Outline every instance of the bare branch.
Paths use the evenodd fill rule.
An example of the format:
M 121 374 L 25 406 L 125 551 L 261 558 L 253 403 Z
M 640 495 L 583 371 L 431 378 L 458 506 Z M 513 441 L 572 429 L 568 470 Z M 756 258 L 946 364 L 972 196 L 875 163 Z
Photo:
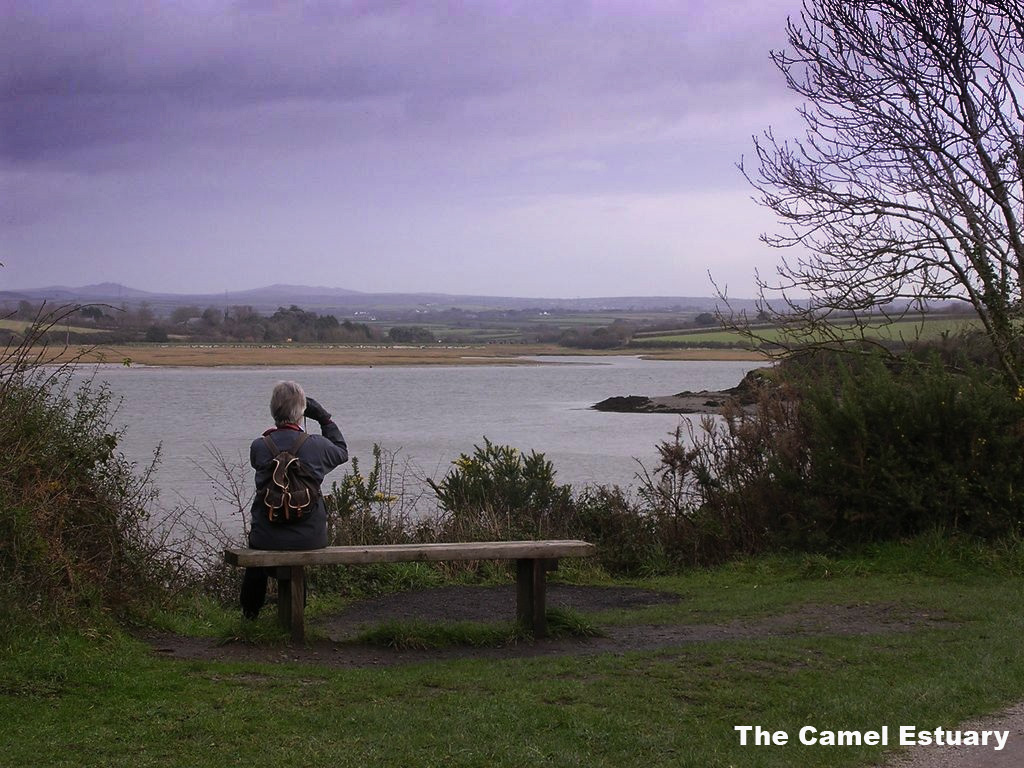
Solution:
M 806 130 L 801 138 L 779 141 L 770 130 L 753 140 L 757 169 L 740 168 L 765 205 L 781 219 L 782 228 L 761 238 L 773 247 L 798 249 L 797 258 L 781 261 L 775 286 L 758 279 L 762 297 L 772 291 L 782 292 L 783 324 L 808 323 L 807 338 L 840 340 L 847 331 L 829 332 L 826 324 L 837 319 L 865 327 L 897 308 L 923 308 L 933 301 L 966 300 L 974 307 L 997 351 L 1006 376 L 1018 387 L 1024 380 L 1024 345 L 1020 342 L 1024 270 L 1024 14 L 1019 3 L 1006 0 L 805 0 L 800 16 L 787 24 L 789 48 L 771 54 L 791 90 L 807 99 L 800 112 Z M 810 298 L 794 302 L 786 292 Z

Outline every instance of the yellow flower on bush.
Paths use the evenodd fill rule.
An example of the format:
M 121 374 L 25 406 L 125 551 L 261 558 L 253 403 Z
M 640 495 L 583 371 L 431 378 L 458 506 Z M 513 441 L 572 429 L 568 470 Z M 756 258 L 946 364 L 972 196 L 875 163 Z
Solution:
M 1020 385 L 1017 392 L 1016 399 L 1019 402 L 1024 402 L 1024 385 Z

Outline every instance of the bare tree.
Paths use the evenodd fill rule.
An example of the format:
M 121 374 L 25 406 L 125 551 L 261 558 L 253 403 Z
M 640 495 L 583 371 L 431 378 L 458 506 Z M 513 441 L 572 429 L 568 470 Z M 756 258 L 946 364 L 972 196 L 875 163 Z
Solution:
M 762 238 L 775 247 L 800 247 L 797 257 L 783 260 L 775 280 L 758 279 L 761 296 L 773 311 L 820 324 L 839 317 L 877 317 L 893 307 L 921 308 L 934 301 L 964 300 L 973 306 L 1009 379 L 1019 387 L 1024 379 L 1024 351 L 1021 344 L 1024 267 L 1024 5 L 1018 0 L 805 0 L 799 19 L 788 20 L 788 50 L 771 52 L 790 89 L 807 100 L 799 111 L 806 125 L 803 138 L 781 142 L 770 130 L 754 140 L 758 169 L 740 168 L 758 191 L 760 201 L 780 217 L 781 231 Z M 776 291 L 783 297 L 781 306 L 765 298 Z

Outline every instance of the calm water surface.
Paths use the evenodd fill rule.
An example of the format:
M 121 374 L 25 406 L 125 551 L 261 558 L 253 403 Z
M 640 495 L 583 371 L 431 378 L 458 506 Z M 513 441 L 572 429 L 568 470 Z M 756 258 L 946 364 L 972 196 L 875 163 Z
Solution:
M 216 447 L 233 461 L 247 463 L 249 443 L 271 425 L 268 405 L 271 388 L 280 379 L 295 379 L 331 412 L 364 470 L 369 470 L 374 442 L 395 453 L 422 474 L 440 480 L 452 461 L 484 439 L 544 453 L 554 464 L 559 482 L 634 485 L 638 459 L 651 468 L 656 464 L 656 447 L 685 417 L 668 414 L 615 414 L 589 410 L 590 405 L 612 395 L 668 395 L 684 390 L 722 389 L 734 386 L 757 363 L 728 361 L 645 361 L 632 357 L 544 357 L 542 365 L 429 366 L 241 368 L 110 367 L 98 373 L 123 400 L 114 422 L 128 426 L 121 447 L 128 458 L 145 465 L 159 444 L 163 454 L 155 479 L 165 507 L 186 499 L 217 517 L 218 504 L 210 484 L 195 468 L 193 461 L 209 462 L 208 447 Z M 339 480 L 344 467 L 328 477 Z

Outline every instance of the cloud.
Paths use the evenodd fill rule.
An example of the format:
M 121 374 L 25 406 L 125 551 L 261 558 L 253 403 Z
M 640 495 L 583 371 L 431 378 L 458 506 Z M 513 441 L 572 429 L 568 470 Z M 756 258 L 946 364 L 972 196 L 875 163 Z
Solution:
M 631 2 L 556 0 L 478 2 L 368 1 L 279 2 L 268 0 L 139 3 L 135 0 L 0 0 L 0 185 L 15 192 L 0 213 L 4 248 L 66 272 L 85 253 L 106 280 L 133 273 L 165 284 L 175 280 L 162 265 L 175 257 L 195 266 L 191 276 L 221 288 L 241 271 L 257 285 L 286 251 L 311 274 L 340 251 L 367 254 L 399 274 L 430 278 L 416 252 L 474 260 L 470 268 L 448 270 L 465 284 L 432 288 L 500 293 L 485 281 L 502 273 L 512 251 L 546 255 L 545 275 L 571 287 L 571 258 L 560 273 L 556 257 L 579 248 L 602 251 L 597 230 L 614 239 L 649 243 L 675 236 L 662 201 L 739 199 L 747 194 L 734 165 L 756 131 L 788 119 L 793 103 L 768 58 L 768 48 L 782 43 L 786 13 L 798 9 L 798 0 Z M 589 222 L 599 199 L 634 200 L 634 216 L 618 217 L 618 232 Z M 381 290 L 388 280 L 363 261 L 356 272 L 339 273 L 338 284 L 350 286 L 353 275 Z M 617 285 L 614 264 L 593 271 L 593 287 Z M 558 215 L 549 220 L 516 212 L 546 207 Z M 7 271 L 29 285 L 32 266 Z
M 85 149 L 138 140 L 178 143 L 190 141 L 196 130 L 219 130 L 212 140 L 233 141 L 228 125 L 256 111 L 299 105 L 321 126 L 315 139 L 358 140 L 386 131 L 397 136 L 439 132 L 446 136 L 572 131 L 613 124 L 617 129 L 674 122 L 682 116 L 722 110 L 741 92 L 746 101 L 770 94 L 769 81 L 764 46 L 752 44 L 764 35 L 768 7 L 761 3 L 597 3 L 561 2 L 454 4 L 413 2 L 403 3 L 74 3 L 33 0 L 6 3 L 7 30 L 3 40 L 5 158 L 23 162 L 54 162 Z

